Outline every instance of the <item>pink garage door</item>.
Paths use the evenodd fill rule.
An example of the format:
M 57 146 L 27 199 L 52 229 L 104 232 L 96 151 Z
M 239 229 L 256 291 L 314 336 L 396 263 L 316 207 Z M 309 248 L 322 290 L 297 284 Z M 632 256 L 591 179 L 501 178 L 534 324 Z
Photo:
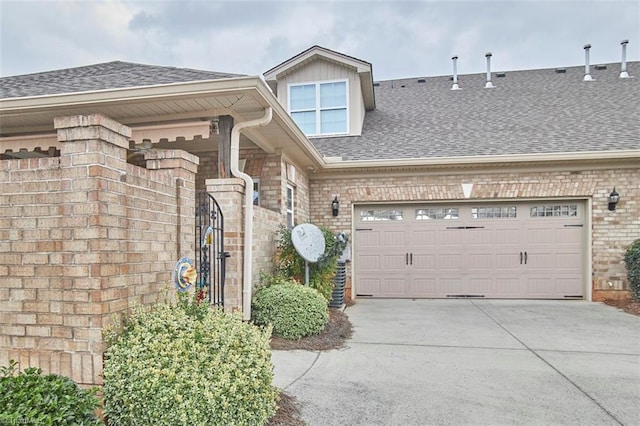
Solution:
M 409 204 L 397 205 L 360 206 L 355 209 L 354 262 L 355 291 L 357 296 L 416 298 L 437 298 L 466 297 L 567 299 L 584 298 L 584 202 L 572 200 L 517 203 L 430 204 L 426 205 Z

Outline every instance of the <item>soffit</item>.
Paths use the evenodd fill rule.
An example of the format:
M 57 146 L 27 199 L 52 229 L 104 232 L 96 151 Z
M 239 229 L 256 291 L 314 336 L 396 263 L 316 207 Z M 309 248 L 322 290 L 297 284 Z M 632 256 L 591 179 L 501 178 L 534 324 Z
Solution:
M 53 121 L 54 117 L 100 113 L 132 128 L 136 139 L 136 130 L 147 129 L 147 139 L 159 139 L 164 127 L 167 137 L 163 144 L 193 152 L 197 150 L 217 150 L 217 135 L 201 135 L 203 127 L 198 121 L 209 123 L 211 119 L 223 115 L 231 115 L 236 123 L 262 117 L 265 108 L 271 106 L 274 112 L 272 121 L 266 126 L 244 132 L 240 142 L 245 146 L 257 146 L 267 152 L 273 153 L 286 150 L 289 156 L 302 167 L 313 166 L 318 167 L 322 160 L 319 154 L 293 122 L 264 83 L 256 76 L 230 79 L 171 84 L 155 86 L 0 100 L 0 135 L 13 142 L 24 136 L 25 143 L 36 133 L 54 134 Z M 183 126 L 183 137 L 179 137 L 179 126 Z M 154 129 L 154 136 L 148 137 L 149 129 Z M 47 149 L 48 145 L 40 148 Z

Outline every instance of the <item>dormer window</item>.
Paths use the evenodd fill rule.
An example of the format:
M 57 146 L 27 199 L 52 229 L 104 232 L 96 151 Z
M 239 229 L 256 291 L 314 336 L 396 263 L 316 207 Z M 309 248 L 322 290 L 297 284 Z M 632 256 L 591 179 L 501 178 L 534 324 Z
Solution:
M 307 136 L 343 135 L 348 133 L 348 113 L 347 80 L 289 85 L 289 111 L 293 119 Z

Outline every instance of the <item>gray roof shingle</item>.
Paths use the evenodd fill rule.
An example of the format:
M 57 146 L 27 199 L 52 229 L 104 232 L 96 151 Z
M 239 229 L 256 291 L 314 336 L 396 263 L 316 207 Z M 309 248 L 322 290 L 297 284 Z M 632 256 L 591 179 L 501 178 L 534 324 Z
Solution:
M 424 78 L 425 83 L 419 83 L 417 78 L 379 82 L 375 90 L 377 109 L 366 113 L 362 136 L 317 138 L 310 139 L 324 156 L 341 157 L 345 160 L 363 160 L 479 156 L 486 155 L 546 153 L 640 149 L 640 62 L 629 62 L 628 67 L 629 74 L 637 78 L 619 79 L 620 64 L 608 64 L 606 69 L 600 70 L 591 67 L 592 82 L 583 82 L 584 66 L 568 67 L 565 73 L 556 73 L 554 69 L 548 69 L 506 72 L 504 77 L 498 78 L 493 74 L 494 89 L 485 89 L 486 73 L 459 76 L 460 91 L 452 91 L 450 76 Z
M 153 85 L 228 78 L 242 76 L 239 74 L 235 74 L 170 67 L 139 64 L 119 61 L 72 68 L 31 74 L 6 77 L 0 78 L 0 99 L 90 91 L 107 89 L 148 86 Z

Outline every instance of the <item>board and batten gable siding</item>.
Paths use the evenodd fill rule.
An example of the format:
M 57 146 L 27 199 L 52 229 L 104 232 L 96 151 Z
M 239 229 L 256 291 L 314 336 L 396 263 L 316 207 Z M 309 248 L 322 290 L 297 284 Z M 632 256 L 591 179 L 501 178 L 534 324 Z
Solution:
M 346 80 L 348 81 L 349 135 L 361 135 L 365 113 L 365 109 L 359 75 L 354 71 L 342 66 L 323 60 L 317 60 L 282 77 L 278 81 L 278 91 L 277 96 L 279 101 L 288 112 L 288 101 L 289 85 L 327 81 Z

